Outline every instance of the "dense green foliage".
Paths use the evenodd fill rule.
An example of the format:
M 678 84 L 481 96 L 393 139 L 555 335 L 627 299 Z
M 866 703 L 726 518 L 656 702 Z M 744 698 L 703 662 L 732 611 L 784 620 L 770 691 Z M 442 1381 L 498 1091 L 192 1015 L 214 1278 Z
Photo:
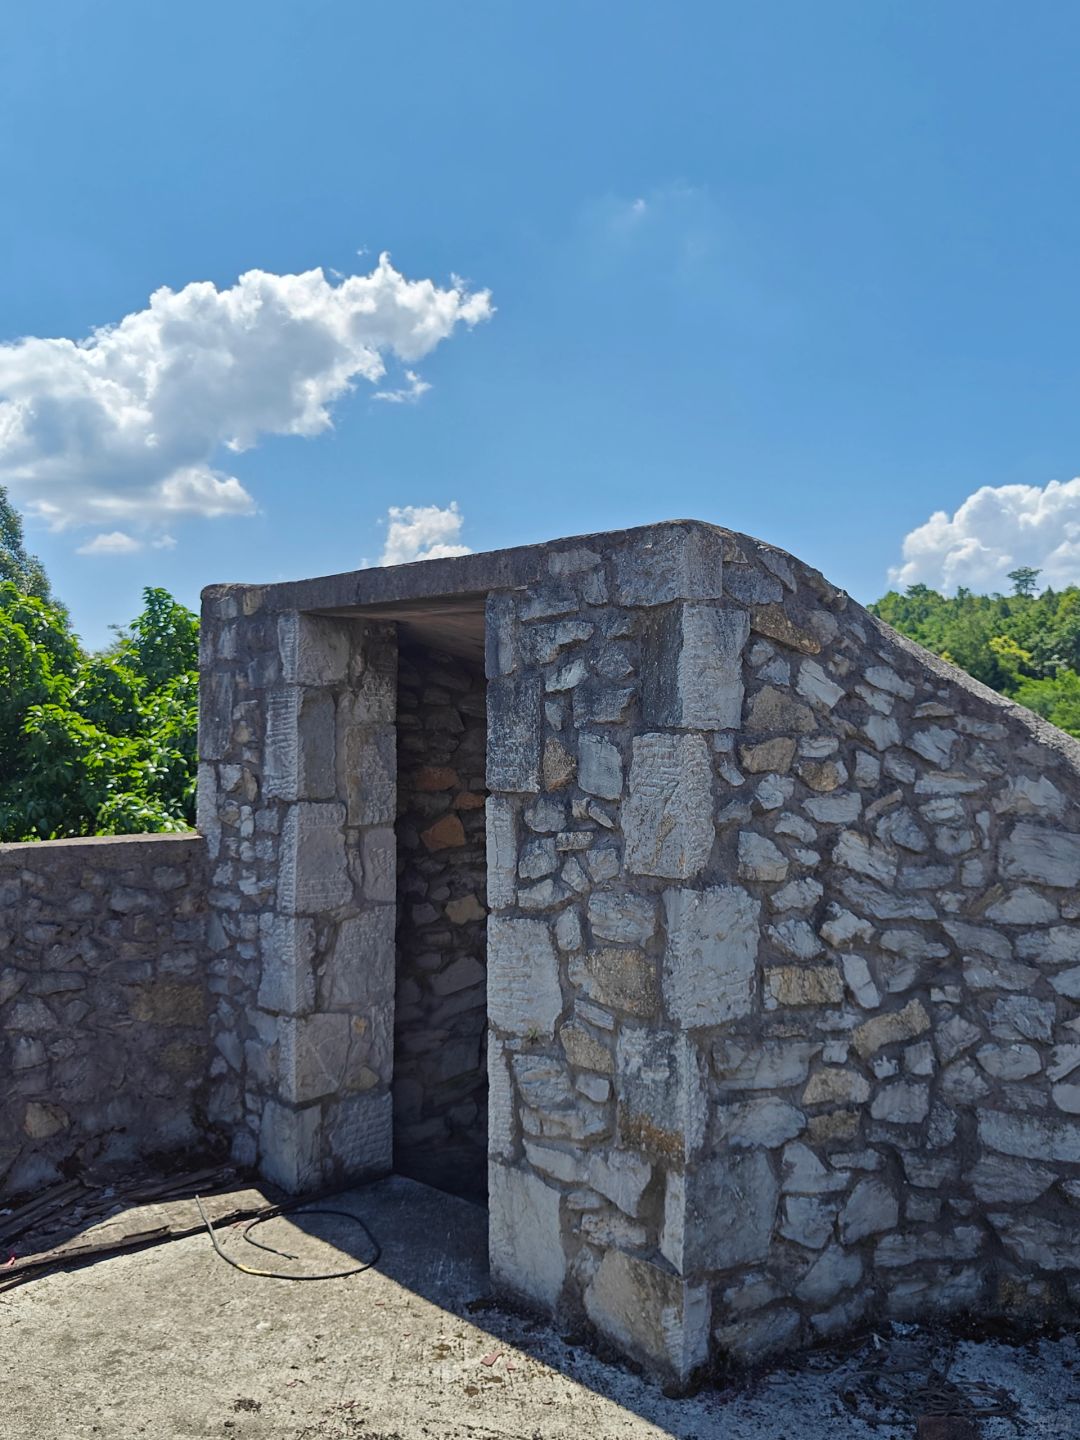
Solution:
M 188 829 L 194 822 L 196 755 L 198 619 L 162 589 L 144 589 L 144 610 L 105 653 L 87 654 L 72 632 L 66 610 L 50 597 L 45 571 L 21 550 L 21 527 L 0 488 L 0 746 L 0 841 Z
M 1080 737 L 1080 587 L 1035 592 L 1038 571 L 1025 567 L 1012 573 L 1014 595 L 977 595 L 963 589 L 949 599 L 922 584 L 910 587 L 903 595 L 892 590 L 870 608 L 880 618 L 981 681 L 1031 709 L 1072 734 Z

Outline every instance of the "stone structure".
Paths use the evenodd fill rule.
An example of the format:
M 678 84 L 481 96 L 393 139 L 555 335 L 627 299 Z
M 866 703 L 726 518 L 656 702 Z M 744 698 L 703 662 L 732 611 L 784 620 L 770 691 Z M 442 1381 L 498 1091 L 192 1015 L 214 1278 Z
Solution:
M 210 1083 L 208 1027 L 214 981 L 204 964 L 207 882 L 204 847 L 199 837 L 160 835 L 0 845 L 0 1069 L 5 1099 L 0 1114 L 0 1194 L 16 1196 L 92 1167 L 178 1152 L 205 1155 L 217 1144 L 208 1110 Z
M 296 1191 L 334 1184 L 425 1158 L 428 1179 L 454 1187 L 487 1126 L 490 1252 L 495 1282 L 506 1291 L 594 1329 L 659 1373 L 683 1379 L 719 1355 L 749 1362 L 852 1329 L 870 1318 L 962 1310 L 1066 1317 L 1080 1305 L 1080 745 L 896 635 L 810 569 L 760 542 L 700 523 L 680 523 L 271 587 L 219 586 L 204 593 L 200 821 L 209 854 L 212 1114 L 239 1158 Z M 486 909 L 488 1093 L 478 1077 Z M 486 789 L 486 871 L 475 841 Z M 486 707 L 475 667 L 486 653 Z

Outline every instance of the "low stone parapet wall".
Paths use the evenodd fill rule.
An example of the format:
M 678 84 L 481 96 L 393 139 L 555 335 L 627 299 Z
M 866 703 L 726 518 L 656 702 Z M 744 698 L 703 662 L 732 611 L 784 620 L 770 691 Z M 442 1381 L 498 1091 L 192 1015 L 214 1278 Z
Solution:
M 0 1195 L 17 1195 L 90 1167 L 191 1150 L 205 1156 L 214 1143 L 205 1109 L 210 1070 L 208 1027 L 211 988 L 205 953 L 207 877 L 205 841 L 195 835 L 139 835 L 0 845 L 0 1077 L 5 1098 L 0 1111 Z

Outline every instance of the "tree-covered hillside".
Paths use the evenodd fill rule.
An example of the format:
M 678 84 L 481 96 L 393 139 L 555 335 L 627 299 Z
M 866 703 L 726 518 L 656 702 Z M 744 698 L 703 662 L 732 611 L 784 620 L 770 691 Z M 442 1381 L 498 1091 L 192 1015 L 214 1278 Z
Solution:
M 924 585 L 910 586 L 903 594 L 891 591 L 869 608 L 887 623 L 965 670 L 984 683 L 1033 710 L 1073 735 L 1080 736 L 1080 587 L 1035 592 L 1038 571 L 1026 568 L 1012 572 L 1013 595 L 976 595 L 962 588 L 949 599 Z
M 65 608 L 53 598 L 41 563 L 25 552 L 20 519 L 0 486 L 0 841 L 187 829 L 194 821 L 196 750 L 198 620 L 161 588 L 144 589 L 144 610 L 104 653 L 86 653 L 73 633 Z

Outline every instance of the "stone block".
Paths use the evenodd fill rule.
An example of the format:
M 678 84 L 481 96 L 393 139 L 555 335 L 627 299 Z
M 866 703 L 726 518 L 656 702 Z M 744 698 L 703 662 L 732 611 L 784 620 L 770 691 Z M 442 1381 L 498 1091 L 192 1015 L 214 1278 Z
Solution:
M 746 610 L 691 603 L 653 614 L 643 634 L 642 709 L 645 724 L 706 730 L 735 729 L 741 724 L 743 696 L 742 651 L 749 634 L 749 618 Z
M 553 1312 L 557 1305 L 566 1279 L 566 1262 L 560 1222 L 560 1192 L 533 1174 L 492 1161 L 489 1166 L 488 1206 L 489 1222 L 489 1252 L 492 1280 L 496 1289 L 526 1298 Z
M 331 618 L 300 614 L 294 611 L 280 615 L 278 621 L 278 643 L 282 676 L 286 683 L 313 686 L 325 686 L 344 681 L 348 675 L 350 653 L 349 630 L 344 622 Z
M 621 797 L 623 785 L 623 770 L 620 752 L 614 744 L 600 736 L 583 731 L 578 738 L 578 784 L 583 791 L 604 799 L 616 800 Z
M 201 761 L 222 760 L 228 755 L 232 742 L 232 716 L 234 701 L 234 678 L 231 670 L 213 669 L 201 672 L 198 722 L 198 754 Z
M 260 919 L 260 952 L 262 967 L 257 1003 L 263 1010 L 296 1016 L 311 1012 L 315 999 L 315 925 L 313 920 L 286 916 L 263 915 Z
M 507 1033 L 524 1036 L 534 1032 L 551 1037 L 563 1006 L 556 953 L 548 925 L 540 919 L 519 919 L 490 915 L 488 921 L 488 1010 L 490 1023 Z
M 294 1105 L 300 1105 L 342 1091 L 346 1081 L 351 1033 L 350 1017 L 346 1014 L 315 1014 L 307 1017 L 282 1017 L 279 1022 L 278 1059 L 278 1075 L 281 1098 Z
M 677 735 L 652 733 L 634 737 L 629 800 L 624 806 L 625 862 L 630 871 L 673 879 L 690 879 L 704 867 L 711 851 L 714 835 L 711 761 L 704 737 L 694 734 Z
M 866 1178 L 857 1184 L 840 1215 L 839 1221 L 841 1238 L 844 1245 L 850 1245 L 869 1235 L 894 1229 L 899 1220 L 899 1207 L 896 1197 L 885 1182 L 876 1178 Z
M 540 676 L 528 674 L 498 676 L 490 680 L 487 689 L 487 786 L 489 790 L 516 793 L 538 793 L 541 787 L 541 739 L 543 719 L 543 691 Z
M 395 964 L 395 906 L 377 904 L 366 909 L 359 915 L 345 919 L 340 924 L 332 946 L 322 965 L 319 982 L 320 1003 L 327 1009 L 351 1010 L 364 1008 L 393 995 Z
M 865 1059 L 887 1045 L 916 1037 L 930 1028 L 930 1018 L 920 1001 L 914 999 L 900 1010 L 871 1018 L 855 1029 L 853 1033 L 853 1042 L 860 1056 Z
M 594 936 L 600 939 L 633 945 L 646 945 L 656 930 L 656 902 L 652 897 L 621 891 L 598 890 L 590 894 L 587 906 L 587 917 Z
M 638 534 L 614 552 L 616 604 L 651 607 L 681 600 L 718 600 L 722 598 L 723 540 L 717 532 L 695 525 L 677 525 Z
M 394 825 L 397 807 L 397 774 L 396 733 L 392 726 L 345 725 L 340 727 L 338 742 L 338 763 L 341 788 L 346 801 L 348 824 L 353 825 Z
M 320 1107 L 312 1106 L 299 1110 L 272 1100 L 263 1103 L 260 1125 L 258 1158 L 260 1174 L 292 1194 L 317 1187 L 321 1180 L 318 1147 L 321 1125 Z
M 668 939 L 663 962 L 663 993 L 667 1012 L 674 1022 L 687 1028 L 720 1025 L 751 1012 L 756 989 L 760 902 L 739 886 L 721 886 L 699 891 L 683 888 L 666 889 L 663 897 Z
M 345 806 L 335 803 L 301 802 L 289 808 L 282 833 L 278 885 L 278 909 L 285 915 L 318 915 L 346 904 L 352 897 L 352 883 L 348 874 L 344 831 Z
M 1009 878 L 1031 881 L 1052 887 L 1075 888 L 1080 884 L 1080 835 L 1055 828 L 1045 828 L 1029 823 L 1017 823 L 1000 847 L 999 862 L 1002 875 Z
M 392 1169 L 393 1127 L 392 1097 L 388 1091 L 333 1098 L 325 1103 L 324 1116 L 329 1155 L 324 1179 L 344 1182 L 378 1177 L 389 1173 Z
M 396 897 L 396 841 L 394 831 L 391 827 L 374 827 L 363 831 L 360 842 L 362 881 L 364 900 L 378 904 L 393 903 Z
M 705 1271 L 730 1269 L 765 1259 L 769 1252 L 780 1192 L 769 1156 L 762 1150 L 742 1150 L 707 1156 L 701 1163 L 684 1172 L 668 1171 L 664 1219 L 660 1242 L 661 1253 L 682 1275 L 691 1276 Z
M 703 1142 L 707 1120 L 707 1096 L 702 1056 L 688 1036 L 623 1025 L 616 1043 L 615 1078 L 621 1146 L 680 1164 L 697 1153 Z
M 707 1287 L 689 1285 L 679 1276 L 651 1262 L 609 1248 L 583 1295 L 586 1313 L 597 1330 L 626 1353 L 653 1369 L 684 1382 L 708 1358 L 709 1312 Z
M 571 983 L 581 989 L 585 996 L 599 1004 L 643 1018 L 654 1014 L 658 1008 L 659 998 L 655 961 L 637 949 L 622 949 L 608 946 L 592 950 L 581 956 L 573 956 L 568 964 Z

